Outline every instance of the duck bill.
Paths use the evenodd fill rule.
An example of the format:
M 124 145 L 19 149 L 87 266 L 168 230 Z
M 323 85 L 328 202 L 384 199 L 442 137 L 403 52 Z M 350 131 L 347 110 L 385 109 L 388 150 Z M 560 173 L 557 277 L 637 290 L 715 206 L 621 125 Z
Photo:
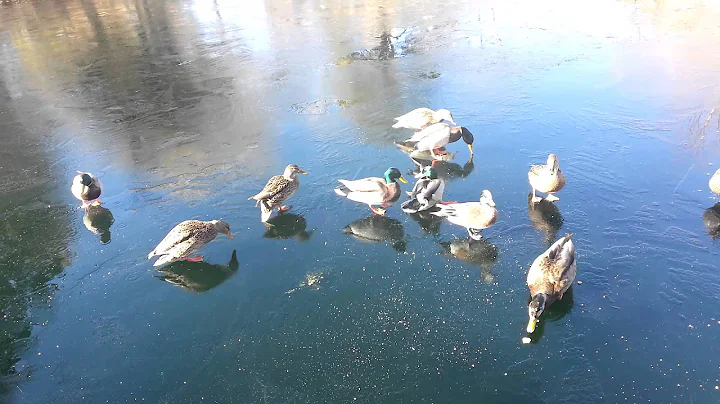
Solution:
M 467 145 L 469 150 L 471 154 L 474 154 L 473 147 L 471 144 L 469 144 Z
M 228 238 L 233 239 L 233 237 L 230 232 L 226 232 L 228 233 L 225 233 Z
M 309 174 L 305 171 L 302 171 L 301 169 L 300 173 L 304 175 L 305 175 Z
M 535 330 L 537 323 L 537 319 L 533 318 L 531 318 L 528 323 L 527 326 L 526 331 L 529 333 L 533 333 Z
M 407 179 L 406 181 L 401 175 L 398 179 L 403 183 L 408 183 Z

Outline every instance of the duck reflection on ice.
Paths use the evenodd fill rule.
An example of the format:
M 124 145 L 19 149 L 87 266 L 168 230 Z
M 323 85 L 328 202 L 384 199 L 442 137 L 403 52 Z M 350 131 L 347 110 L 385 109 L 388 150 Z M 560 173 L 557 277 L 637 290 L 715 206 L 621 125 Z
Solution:
M 99 205 L 93 205 L 88 208 L 83 218 L 83 222 L 86 228 L 91 232 L 100 236 L 100 240 L 101 244 L 108 244 L 111 240 L 110 228 L 114 222 L 114 218 L 110 210 Z
M 205 262 L 199 262 L 177 261 L 170 264 L 157 271 L 160 275 L 155 275 L 156 278 L 187 290 L 198 293 L 205 292 L 220 285 L 238 271 L 239 265 L 235 249 L 227 265 L 210 264 Z
M 712 239 L 720 238 L 720 201 L 713 206 L 705 210 L 702 217 L 704 223 L 706 227 L 708 233 Z
M 411 172 L 415 175 L 422 173 L 424 169 L 424 167 L 431 166 L 437 171 L 438 178 L 445 180 L 450 180 L 456 178 L 463 178 L 467 177 L 471 174 L 475 167 L 472 154 L 464 165 L 452 162 L 455 153 L 449 153 L 444 156 L 443 160 L 433 160 L 429 153 L 430 152 L 417 152 L 412 154 L 411 159 L 417 168 Z
M 492 270 L 498 259 L 498 248 L 486 239 L 474 240 L 469 237 L 464 238 L 457 238 L 449 242 L 440 242 L 438 243 L 446 249 L 447 254 L 451 255 L 461 261 L 467 262 L 479 267 L 481 271 L 481 278 L 483 282 L 490 283 L 494 281 L 494 277 Z
M 282 213 L 270 219 L 265 223 L 267 230 L 263 236 L 264 238 L 281 239 L 297 238 L 300 241 L 305 241 L 309 239 L 313 232 L 314 231 L 306 231 L 307 225 L 306 219 L 302 215 L 289 213 Z
M 431 210 L 410 214 L 408 215 L 414 219 L 427 234 L 434 235 L 439 235 L 441 223 L 443 222 L 443 218 L 432 214 L 431 212 L 438 209 L 433 207 Z
M 400 221 L 384 216 L 373 215 L 353 222 L 344 227 L 342 231 L 361 241 L 375 243 L 384 241 L 390 243 L 394 249 L 401 252 L 405 250 L 406 244 L 403 225 Z
M 531 343 L 538 343 L 543 336 L 545 327 L 547 323 L 558 321 L 567 315 L 571 311 L 574 304 L 574 292 L 573 294 L 574 287 L 571 286 L 563 296 L 562 300 L 557 300 L 543 311 L 542 320 L 538 322 L 534 332 L 531 334 L 525 335 L 531 339 Z M 526 305 L 530 303 L 533 297 L 528 296 L 526 303 Z
M 528 215 L 534 226 L 532 227 L 547 234 L 544 240 L 547 243 L 552 243 L 557 237 L 558 231 L 562 228 L 564 220 L 557 205 L 544 199 L 541 202 L 533 204 L 532 199 L 533 195 L 529 192 L 528 197 Z

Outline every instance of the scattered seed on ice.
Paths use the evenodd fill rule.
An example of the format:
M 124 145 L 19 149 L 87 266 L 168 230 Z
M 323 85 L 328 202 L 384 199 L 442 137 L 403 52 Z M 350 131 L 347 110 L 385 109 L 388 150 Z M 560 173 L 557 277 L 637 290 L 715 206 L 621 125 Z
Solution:
M 523 337 L 522 339 L 522 343 L 525 344 L 529 344 L 531 342 L 531 338 L 527 337 Z

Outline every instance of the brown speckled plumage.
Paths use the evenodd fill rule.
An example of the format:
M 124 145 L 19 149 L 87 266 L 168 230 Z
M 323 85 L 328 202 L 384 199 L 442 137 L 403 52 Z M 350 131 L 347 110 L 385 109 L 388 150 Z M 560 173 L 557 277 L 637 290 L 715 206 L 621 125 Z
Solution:
M 215 220 L 206 222 L 195 220 L 188 220 L 180 223 L 174 227 L 148 256 L 148 260 L 155 256 L 162 256 L 153 266 L 156 266 L 186 258 L 196 252 L 206 244 L 215 239 L 218 233 L 222 232 L 231 237 L 229 231 L 229 226 L 226 222 Z
M 260 204 L 261 212 L 261 218 L 264 223 L 269 219 L 273 209 L 280 207 L 282 203 L 291 197 L 299 188 L 300 183 L 297 177 L 298 173 L 303 174 L 307 174 L 295 164 L 289 164 L 286 168 L 283 175 L 278 175 L 271 177 L 261 192 L 247 199 L 253 199 L 257 201 L 256 206 Z
M 535 190 L 544 193 L 553 193 L 558 192 L 565 186 L 566 178 L 562 171 L 559 168 L 557 158 L 554 154 L 549 155 L 547 164 L 537 165 L 532 165 L 528 173 L 528 178 L 531 185 Z M 556 167 L 556 171 L 552 169 Z

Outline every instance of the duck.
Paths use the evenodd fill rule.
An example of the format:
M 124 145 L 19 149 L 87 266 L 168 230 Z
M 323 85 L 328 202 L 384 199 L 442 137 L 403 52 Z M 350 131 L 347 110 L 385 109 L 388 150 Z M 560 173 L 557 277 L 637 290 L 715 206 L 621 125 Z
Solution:
M 88 210 L 90 206 L 98 206 L 103 203 L 99 199 L 103 186 L 101 182 L 96 176 L 89 172 L 77 171 L 78 175 L 73 178 L 71 189 L 72 194 L 83 203 L 81 205 L 78 209 L 83 209 Z
M 256 200 L 256 207 L 260 204 L 261 212 L 261 222 L 266 223 L 270 217 L 276 207 L 280 213 L 288 210 L 292 207 L 281 204 L 291 197 L 299 188 L 300 184 L 297 175 L 300 174 L 306 175 L 308 173 L 295 164 L 289 164 L 285 169 L 283 175 L 278 175 L 271 177 L 261 192 L 248 198 L 248 200 Z
M 420 131 L 415 133 L 411 138 L 407 139 L 403 142 L 406 145 L 414 145 L 415 151 L 411 153 L 411 157 L 419 156 L 423 151 L 429 151 L 434 160 L 442 160 L 444 159 L 440 156 L 446 152 L 438 149 L 452 143 L 456 142 L 462 138 L 467 145 L 472 157 L 474 153 L 473 148 L 474 138 L 473 134 L 466 128 L 461 126 L 453 127 L 446 123 L 442 122 L 430 125 Z
M 428 108 L 417 108 L 401 116 L 394 118 L 397 122 L 392 125 L 393 128 L 405 128 L 412 129 L 419 131 L 423 129 L 429 125 L 437 123 L 445 120 L 456 124 L 450 111 L 446 109 L 441 109 L 434 111 Z
M 532 165 L 528 173 L 529 182 L 533 189 L 533 194 L 532 203 L 538 203 L 543 199 L 536 195 L 536 191 L 548 194 L 545 199 L 550 202 L 555 202 L 560 199 L 553 194 L 558 192 L 565 186 L 566 178 L 560 169 L 558 159 L 555 154 L 549 154 L 546 164 L 536 165 Z
M 438 172 L 431 166 L 429 166 L 424 169 L 421 176 L 415 184 L 412 191 L 407 193 L 411 199 L 403 203 L 401 207 L 404 212 L 409 213 L 416 213 L 430 209 L 438 203 L 442 203 L 445 186 L 445 180 L 438 178 Z
M 481 230 L 491 227 L 497 222 L 498 216 L 498 212 L 490 190 L 483 190 L 481 194 L 479 202 L 449 203 L 436 205 L 440 210 L 431 213 L 434 215 L 447 218 L 452 223 L 466 228 L 470 237 L 474 240 L 482 239 Z
M 716 194 L 720 194 L 720 169 L 718 169 L 709 180 L 709 186 L 712 192 Z
M 371 177 L 355 180 L 337 180 L 342 184 L 334 189 L 335 193 L 338 195 L 357 202 L 367 204 L 372 212 L 378 215 L 384 215 L 386 210 L 382 208 L 389 208 L 393 203 L 399 199 L 401 192 L 398 180 L 403 183 L 407 183 L 398 168 L 390 167 L 384 172 L 384 178 Z M 381 208 L 375 208 L 374 205 L 381 205 Z
M 204 260 L 204 256 L 189 257 L 199 250 L 205 245 L 215 239 L 219 233 L 225 234 L 229 239 L 233 238 L 230 232 L 230 227 L 227 222 L 220 220 L 205 221 L 193 220 L 186 220 L 175 226 L 155 248 L 155 249 L 148 254 L 148 260 L 155 256 L 161 257 L 152 265 L 156 267 L 173 262 L 183 260 L 193 262 L 200 262 Z
M 529 334 L 534 332 L 537 323 L 544 310 L 557 300 L 561 300 L 564 294 L 571 286 L 575 279 L 577 272 L 577 267 L 575 257 L 575 247 L 571 239 L 574 234 L 567 234 L 562 238 L 558 240 L 534 260 L 528 272 L 527 283 L 531 296 L 531 300 L 528 306 L 529 321 L 526 330 Z

